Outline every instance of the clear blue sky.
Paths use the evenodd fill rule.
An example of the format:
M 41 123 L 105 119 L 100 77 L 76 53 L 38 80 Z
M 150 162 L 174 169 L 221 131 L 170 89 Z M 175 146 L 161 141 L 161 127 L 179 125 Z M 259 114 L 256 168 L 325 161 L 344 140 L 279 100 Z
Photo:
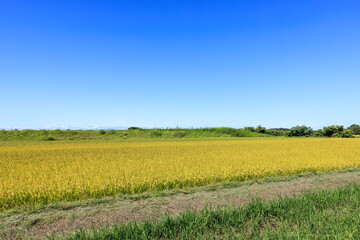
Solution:
M 303 124 L 315 128 L 335 124 L 348 126 L 353 123 L 360 123 L 360 2 L 355 0 L 293 1 L 185 1 L 34 1 L 1 0 L 0 5 L 0 128 L 58 128 L 103 126 L 178 127 L 211 127 L 222 126 L 237 127 L 262 125 L 266 127 L 290 127 Z

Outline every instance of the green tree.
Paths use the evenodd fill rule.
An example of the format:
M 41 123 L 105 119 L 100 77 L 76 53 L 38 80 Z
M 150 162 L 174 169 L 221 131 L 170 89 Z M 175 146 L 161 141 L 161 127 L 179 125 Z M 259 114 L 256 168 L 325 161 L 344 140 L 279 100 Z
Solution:
M 292 128 L 287 132 L 288 137 L 289 136 L 303 136 L 308 137 L 312 135 L 314 131 L 313 130 L 311 127 L 301 126 L 297 126 Z
M 333 125 L 331 126 L 325 127 L 323 128 L 324 132 L 324 136 L 329 137 L 336 137 L 344 131 L 344 127 L 342 126 Z
M 359 135 L 360 135 L 360 126 L 356 124 L 353 124 L 347 129 L 350 130 L 354 133 L 352 134 Z
M 342 138 L 353 138 L 354 136 L 353 137 L 354 134 L 352 130 L 348 129 L 347 129 L 343 131 L 341 135 Z
M 253 127 L 244 127 L 244 130 L 252 132 L 255 132 L 255 128 Z
M 255 132 L 260 133 L 266 133 L 266 128 L 261 126 L 260 124 L 255 130 Z

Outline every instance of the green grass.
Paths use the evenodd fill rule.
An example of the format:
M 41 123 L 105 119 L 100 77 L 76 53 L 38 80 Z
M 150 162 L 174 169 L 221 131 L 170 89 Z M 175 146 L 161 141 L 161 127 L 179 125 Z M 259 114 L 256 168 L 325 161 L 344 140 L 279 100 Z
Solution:
M 109 130 L 105 131 L 85 130 L 23 130 L 0 130 L 0 141 L 47 141 L 70 140 L 104 140 L 149 139 L 168 139 L 191 138 L 201 138 L 224 137 L 267 137 L 270 135 L 230 128 L 211 128 L 189 129 L 183 129 L 177 128 L 175 129 L 146 129 L 124 130 Z
M 212 210 L 208 208 L 199 213 L 188 211 L 176 217 L 168 216 L 159 221 L 149 221 L 141 223 L 120 224 L 90 231 L 79 231 L 75 234 L 64 239 L 212 239 L 216 238 L 235 239 L 322 239 L 330 238 L 335 239 L 356 239 L 360 238 L 360 192 L 360 186 L 354 185 L 348 187 L 340 188 L 333 191 L 325 191 L 318 193 L 310 193 L 293 198 L 285 198 L 269 202 L 255 200 L 249 204 L 242 207 Z

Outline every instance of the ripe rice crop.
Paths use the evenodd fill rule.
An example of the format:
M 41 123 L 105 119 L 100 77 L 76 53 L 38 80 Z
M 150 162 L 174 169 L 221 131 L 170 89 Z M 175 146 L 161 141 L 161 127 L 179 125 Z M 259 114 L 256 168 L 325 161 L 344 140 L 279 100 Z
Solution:
M 69 142 L 0 144 L 0 209 L 4 210 L 16 206 L 37 204 L 65 200 L 76 200 L 115 195 L 120 193 L 131 194 L 152 190 L 160 190 L 198 186 L 227 181 L 241 181 L 272 176 L 282 176 L 305 172 L 316 172 L 337 170 L 347 168 L 355 168 L 360 166 L 360 139 L 307 139 L 303 138 L 293 139 L 262 139 L 199 141 L 122 142 Z

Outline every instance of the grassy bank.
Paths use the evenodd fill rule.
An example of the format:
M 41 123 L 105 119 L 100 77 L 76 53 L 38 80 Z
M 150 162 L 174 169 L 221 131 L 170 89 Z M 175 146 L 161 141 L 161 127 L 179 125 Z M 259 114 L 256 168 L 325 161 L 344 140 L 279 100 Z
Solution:
M 61 129 L 53 130 L 0 130 L 0 141 L 46 141 L 69 140 L 110 140 L 133 139 L 160 139 L 183 138 L 200 138 L 223 137 L 266 137 L 270 135 L 243 130 L 230 128 L 211 128 L 189 129 L 184 129 L 176 128 L 174 129 L 141 129 L 119 130 L 59 130 Z
M 189 239 L 210 239 L 219 238 L 258 239 L 262 238 L 271 239 L 282 239 L 287 238 L 308 239 L 328 238 L 341 239 L 355 239 L 360 237 L 359 227 L 360 221 L 359 215 L 360 209 L 360 188 L 358 184 L 330 191 L 301 195 L 294 198 L 285 198 L 269 202 L 261 201 L 254 201 L 242 207 L 212 210 L 206 209 L 198 213 L 189 211 L 176 217 L 168 216 L 159 221 L 149 221 L 142 223 L 136 223 L 122 224 L 90 231 L 79 231 L 75 234 L 64 239 Z

